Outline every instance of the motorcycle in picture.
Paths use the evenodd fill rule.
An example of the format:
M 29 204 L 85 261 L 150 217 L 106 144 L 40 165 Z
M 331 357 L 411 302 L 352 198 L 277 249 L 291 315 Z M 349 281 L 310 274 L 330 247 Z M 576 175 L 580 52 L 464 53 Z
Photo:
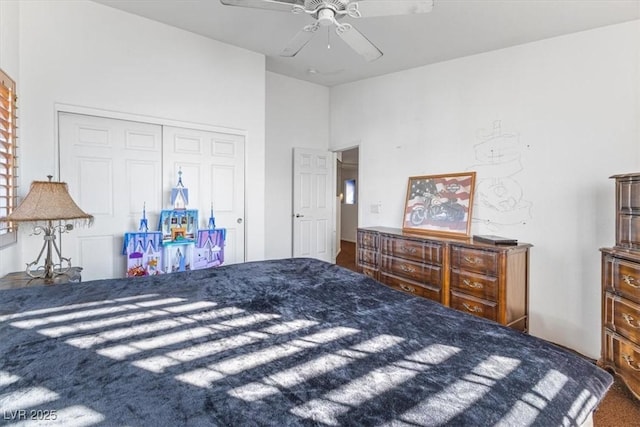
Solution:
M 456 198 L 439 197 L 425 191 L 418 202 L 413 205 L 410 216 L 410 221 L 412 225 L 417 226 L 421 225 L 427 220 L 443 222 L 456 222 L 464 220 L 465 212 L 465 207 L 458 203 Z

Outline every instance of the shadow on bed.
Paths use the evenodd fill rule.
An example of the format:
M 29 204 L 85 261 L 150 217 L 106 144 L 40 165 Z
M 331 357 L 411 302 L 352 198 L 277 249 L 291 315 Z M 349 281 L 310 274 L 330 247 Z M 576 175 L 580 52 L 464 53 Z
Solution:
M 100 281 L 0 291 L 0 409 L 4 415 L 0 423 L 11 424 L 46 415 L 65 425 L 392 425 L 580 425 L 598 403 L 612 382 L 610 375 L 583 359 L 548 343 L 485 320 L 389 289 L 368 278 L 337 266 L 310 259 L 294 259 L 251 263 L 152 277 Z

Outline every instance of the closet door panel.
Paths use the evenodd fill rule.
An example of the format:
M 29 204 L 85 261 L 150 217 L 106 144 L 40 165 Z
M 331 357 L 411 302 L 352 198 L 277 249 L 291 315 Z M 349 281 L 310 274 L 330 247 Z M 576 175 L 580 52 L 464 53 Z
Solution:
M 162 126 L 152 124 L 71 113 L 59 113 L 58 121 L 59 131 L 59 142 L 60 180 L 68 183 L 69 191 L 74 200 L 85 212 L 94 215 L 94 224 L 90 227 L 79 227 L 61 236 L 62 255 L 71 258 L 72 265 L 83 267 L 83 280 L 125 277 L 126 261 L 121 252 L 124 232 L 136 231 L 145 204 L 150 227 L 156 227 L 162 205 Z
M 197 209 L 199 213 L 199 228 L 207 228 L 212 209 L 215 220 L 216 228 L 226 228 L 225 264 L 241 263 L 245 261 L 245 181 L 244 160 L 245 140 L 243 135 L 166 126 L 163 129 L 163 188 L 164 206 L 169 204 L 170 189 L 176 185 L 179 170 L 181 170 L 183 183 L 189 190 L 189 209 Z

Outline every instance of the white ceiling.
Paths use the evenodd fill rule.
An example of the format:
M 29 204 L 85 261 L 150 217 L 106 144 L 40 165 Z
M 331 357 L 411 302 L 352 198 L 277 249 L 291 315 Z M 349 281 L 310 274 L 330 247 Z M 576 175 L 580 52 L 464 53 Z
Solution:
M 217 0 L 94 0 L 99 3 L 199 34 L 220 41 L 266 55 L 266 68 L 270 71 L 327 86 L 331 86 L 415 67 L 593 28 L 640 19 L 640 0 L 434 0 L 433 10 L 426 14 L 353 19 L 346 16 L 342 22 L 349 22 L 357 28 L 383 52 L 384 56 L 373 62 L 366 62 L 333 33 L 322 27 L 313 39 L 293 58 L 280 57 L 279 52 L 300 29 L 313 21 L 309 16 L 269 10 L 224 6 Z

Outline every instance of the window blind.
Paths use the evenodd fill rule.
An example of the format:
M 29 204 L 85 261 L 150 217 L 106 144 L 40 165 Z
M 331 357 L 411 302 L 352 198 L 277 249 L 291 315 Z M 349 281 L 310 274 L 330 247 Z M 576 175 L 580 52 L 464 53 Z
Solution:
M 16 133 L 17 129 L 16 122 L 17 118 L 16 111 L 17 99 L 15 83 L 4 71 L 0 70 L 0 217 L 5 217 L 17 206 L 17 138 Z M 16 236 L 15 231 L 10 223 L 0 223 L 0 247 L 15 242 Z

